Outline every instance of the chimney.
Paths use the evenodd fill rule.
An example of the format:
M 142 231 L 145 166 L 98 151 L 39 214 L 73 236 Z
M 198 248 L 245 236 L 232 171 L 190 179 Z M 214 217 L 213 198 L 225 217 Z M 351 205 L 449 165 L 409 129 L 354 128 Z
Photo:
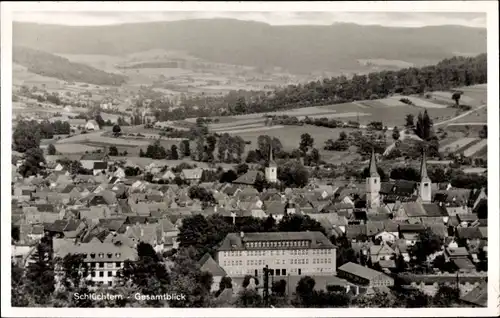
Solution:
M 244 238 L 244 233 L 242 230 L 240 233 L 240 237 L 243 238 Z

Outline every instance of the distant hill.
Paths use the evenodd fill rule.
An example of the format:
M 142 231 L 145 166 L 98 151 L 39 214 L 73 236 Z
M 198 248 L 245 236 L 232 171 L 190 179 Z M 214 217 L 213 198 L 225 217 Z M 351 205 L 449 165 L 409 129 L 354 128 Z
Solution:
M 44 76 L 51 77 L 70 82 L 81 82 L 98 85 L 103 85 L 118 86 L 122 84 L 126 81 L 126 77 L 118 74 L 111 74 L 83 64 L 71 62 L 68 59 L 45 52 L 24 47 L 14 46 L 13 51 L 13 62 L 23 66 L 30 72 Z
M 191 20 L 84 27 L 14 23 L 13 28 L 13 38 L 14 44 L 38 49 L 53 53 L 76 54 L 96 54 L 119 55 L 154 49 L 179 50 L 188 52 L 192 55 L 209 61 L 261 67 L 282 67 L 292 72 L 333 71 L 359 67 L 358 60 L 381 59 L 405 61 L 420 66 L 424 64 L 432 64 L 461 52 L 469 54 L 486 53 L 486 29 L 457 26 L 434 26 L 418 28 L 397 28 L 377 26 L 365 26 L 341 23 L 328 26 L 272 26 L 264 23 L 225 19 Z

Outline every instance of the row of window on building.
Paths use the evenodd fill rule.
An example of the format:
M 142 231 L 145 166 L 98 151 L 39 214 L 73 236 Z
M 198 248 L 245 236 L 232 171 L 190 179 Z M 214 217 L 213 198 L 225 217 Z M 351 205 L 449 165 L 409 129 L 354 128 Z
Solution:
M 111 271 L 91 271 L 90 276 L 93 277 L 115 277 L 117 276 L 117 272 Z
M 246 245 L 247 248 L 255 248 L 276 247 L 308 247 L 309 245 L 309 241 L 305 240 L 302 240 L 298 241 L 267 241 L 251 242 L 247 242 Z
M 253 256 L 273 256 L 288 255 L 294 255 L 292 256 L 299 255 L 309 255 L 309 249 L 299 249 L 295 250 L 269 250 L 247 251 L 245 256 L 245 251 L 227 251 L 223 252 L 223 257 L 230 257 Z M 332 250 L 330 249 L 312 249 L 312 255 L 332 255 Z
M 245 265 L 249 266 L 266 265 L 270 263 L 265 260 L 259 259 L 261 260 L 247 260 Z M 223 260 L 223 266 L 243 266 L 243 261 L 241 260 Z M 304 258 L 302 259 L 289 259 L 289 264 L 295 265 L 302 264 L 309 264 L 309 258 Z M 312 264 L 332 264 L 332 258 L 325 258 L 323 259 L 312 259 Z M 282 264 L 286 264 L 286 259 L 275 259 L 274 264 L 278 265 Z
M 109 268 L 112 267 L 113 263 L 113 262 L 90 262 L 86 264 L 88 264 L 88 267 L 93 268 L 105 268 L 105 266 Z M 114 261 L 115 267 L 120 267 L 122 266 L 122 262 L 115 262 Z

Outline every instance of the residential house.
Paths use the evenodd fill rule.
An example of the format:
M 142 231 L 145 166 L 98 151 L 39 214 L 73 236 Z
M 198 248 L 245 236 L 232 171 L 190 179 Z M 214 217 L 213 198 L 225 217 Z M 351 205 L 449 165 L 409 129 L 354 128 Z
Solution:
M 109 161 L 109 157 L 106 153 L 102 152 L 97 153 L 97 152 L 93 153 L 87 153 L 82 156 L 80 160 L 80 164 L 81 163 L 83 168 L 90 170 L 94 170 L 94 163 L 99 162 L 107 162 Z
M 92 170 L 93 170 L 93 175 L 105 174 L 108 168 L 108 163 L 104 161 L 100 162 L 94 162 Z
M 211 257 L 209 253 L 206 253 L 198 262 L 201 271 L 205 271 L 211 273 L 213 278 L 213 282 L 212 284 L 211 291 L 214 292 L 218 290 L 219 289 L 219 285 L 223 277 L 227 276 L 227 275 L 223 268 Z
M 90 120 L 85 123 L 85 129 L 88 130 L 95 131 L 100 130 L 100 127 L 98 123 L 94 120 Z
M 79 243 L 75 244 L 72 240 L 54 239 L 54 256 L 63 258 L 69 254 L 74 254 L 78 253 L 83 255 L 83 260 L 91 270 L 87 279 L 93 281 L 96 287 L 103 286 L 112 288 L 116 282 L 118 271 L 123 268 L 125 261 L 129 260 L 133 261 L 137 259 L 137 254 L 136 249 L 124 244 L 115 244 L 108 242 L 103 242 L 94 237 L 89 243 Z M 56 273 L 59 274 L 61 269 L 56 269 Z
M 389 260 L 393 259 L 395 255 L 395 251 L 387 244 L 383 243 L 379 245 L 372 245 L 369 250 L 372 263 L 376 263 L 382 260 Z
M 203 171 L 203 169 L 199 168 L 195 168 L 193 169 L 183 169 L 180 174 L 180 178 L 184 180 L 189 183 L 195 183 L 200 181 Z

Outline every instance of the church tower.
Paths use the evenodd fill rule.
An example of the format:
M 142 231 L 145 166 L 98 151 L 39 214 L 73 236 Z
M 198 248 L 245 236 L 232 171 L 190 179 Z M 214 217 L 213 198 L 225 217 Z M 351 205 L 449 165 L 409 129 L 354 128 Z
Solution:
M 372 153 L 369 166 L 369 175 L 366 179 L 366 196 L 367 208 L 375 208 L 380 207 L 380 194 L 379 194 L 381 187 L 380 181 L 380 177 L 377 170 L 375 153 L 372 149 Z
M 421 179 L 419 187 L 419 196 L 423 203 L 430 203 L 431 201 L 431 183 L 432 183 L 427 173 L 426 158 L 425 151 L 423 151 L 422 158 L 420 173 L 421 173 Z
M 270 150 L 269 161 L 266 168 L 265 169 L 265 178 L 267 182 L 272 183 L 276 183 L 277 181 L 277 165 L 274 161 L 273 158 L 273 154 L 272 143 L 270 143 Z

